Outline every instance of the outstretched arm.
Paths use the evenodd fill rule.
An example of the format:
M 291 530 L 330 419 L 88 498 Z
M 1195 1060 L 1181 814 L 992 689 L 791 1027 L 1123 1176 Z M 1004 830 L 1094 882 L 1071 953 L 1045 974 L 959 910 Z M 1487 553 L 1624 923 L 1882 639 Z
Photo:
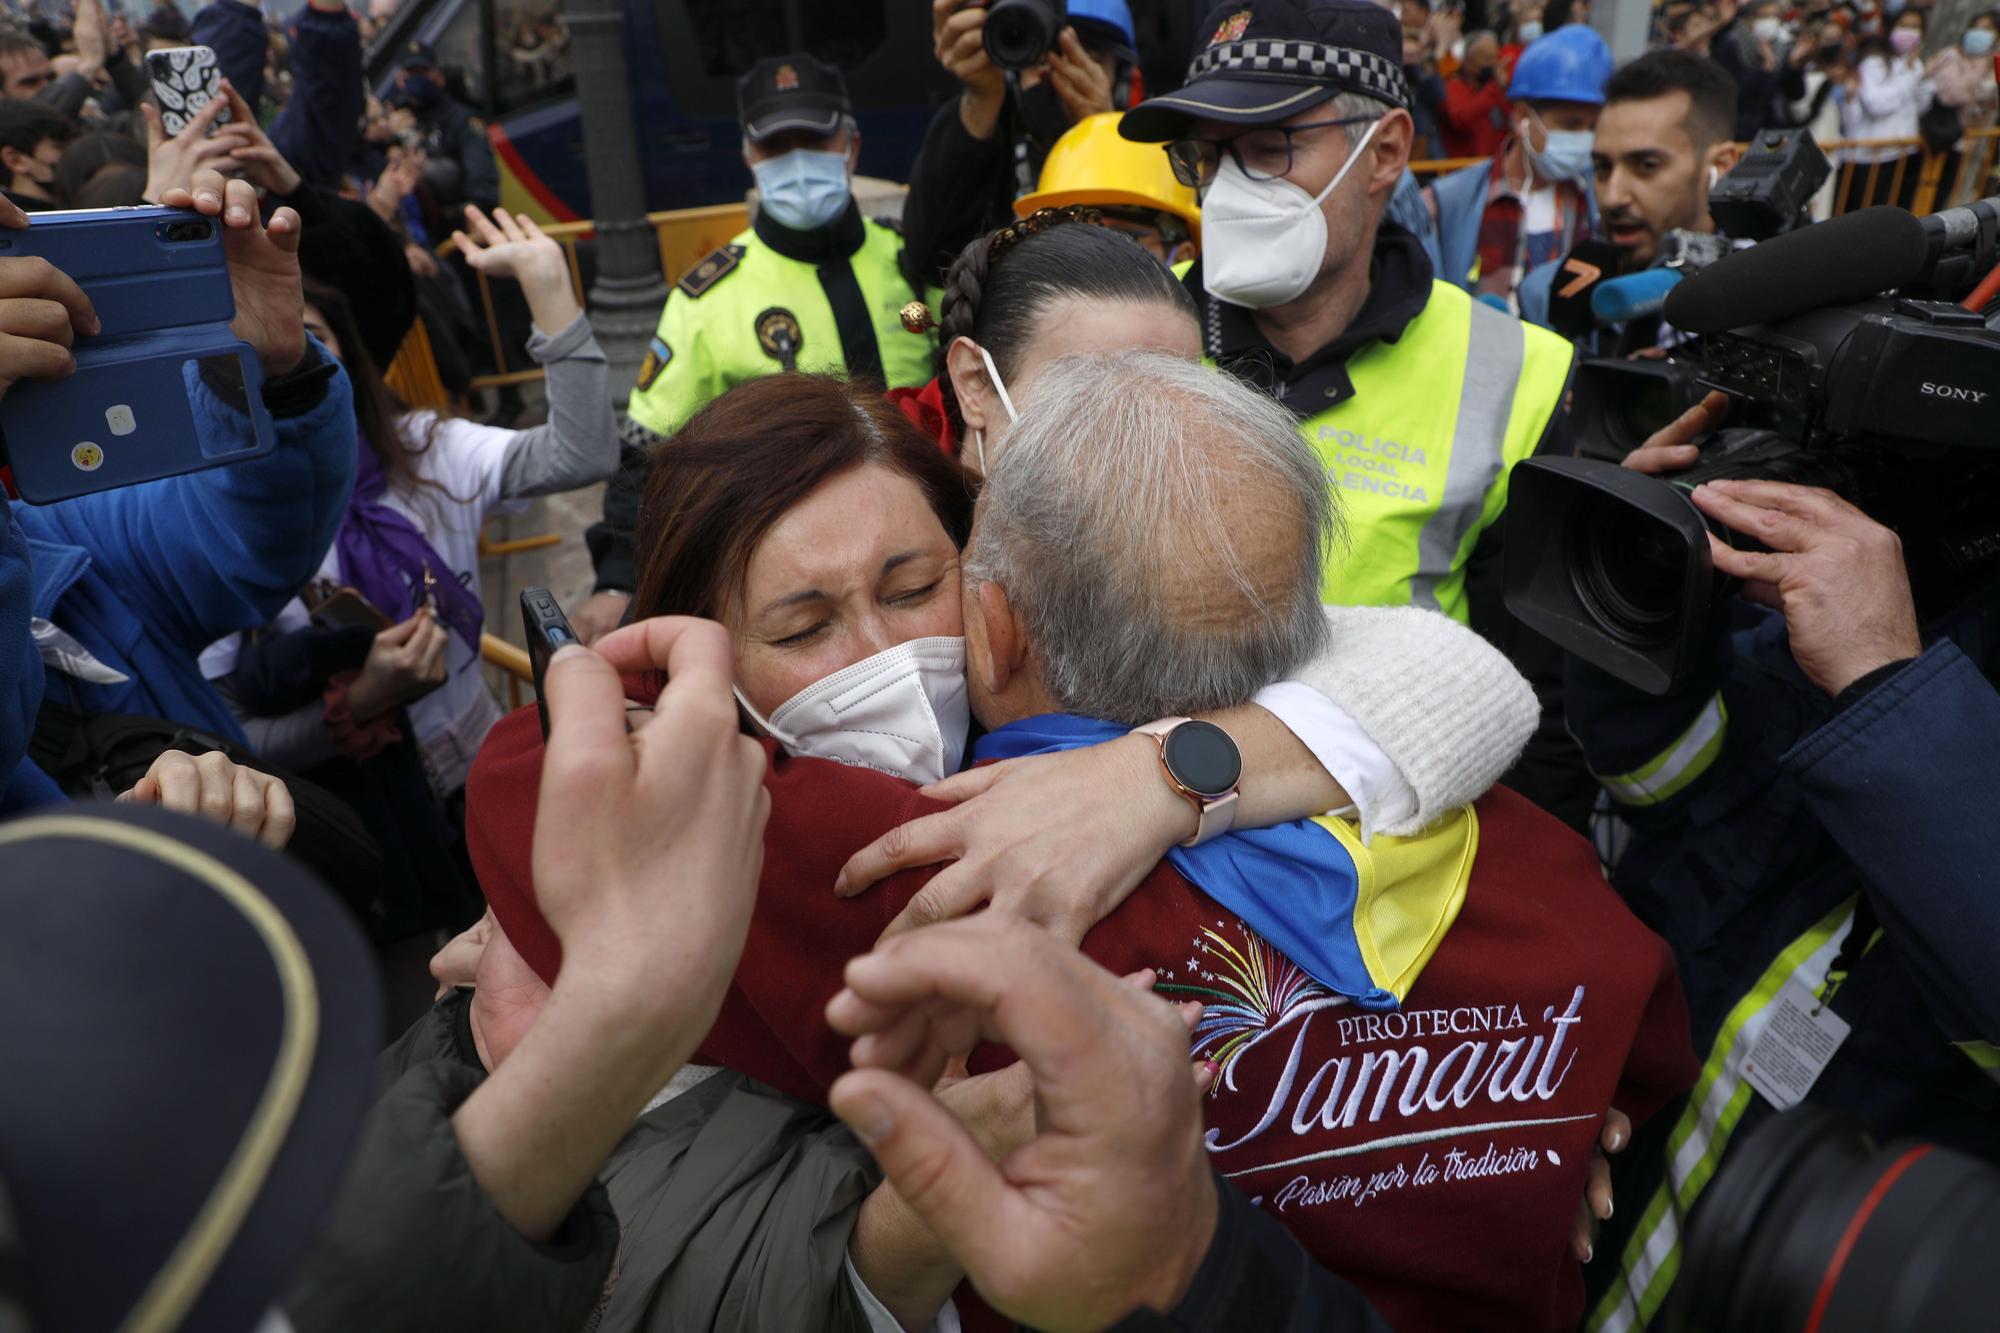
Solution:
M 1333 634 L 1329 647 L 1293 680 L 1259 693 L 1258 701 L 1205 716 L 1231 734 L 1244 758 L 1235 826 L 1259 828 L 1353 808 L 1365 832 L 1409 833 L 1485 792 L 1516 758 L 1539 716 L 1533 692 L 1497 649 L 1441 614 L 1404 608 L 1328 608 Z M 849 860 L 835 890 L 850 895 L 899 870 L 953 860 L 904 908 L 890 932 L 963 915 L 985 903 L 1043 924 L 1074 942 L 1115 909 L 1169 850 L 1195 832 L 1195 811 L 1162 778 L 1156 741 L 1128 735 L 1097 746 L 982 765 L 925 789 L 924 795 L 956 805 L 892 830 Z

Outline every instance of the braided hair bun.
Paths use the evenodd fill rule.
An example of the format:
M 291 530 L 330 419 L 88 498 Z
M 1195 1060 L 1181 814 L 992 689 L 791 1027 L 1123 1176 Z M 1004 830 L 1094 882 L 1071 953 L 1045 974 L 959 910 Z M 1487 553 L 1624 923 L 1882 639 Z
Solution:
M 955 434 L 963 436 L 966 428 L 947 366 L 948 351 L 959 337 L 969 338 L 987 351 L 1004 379 L 1039 332 L 1040 316 L 1065 299 L 1171 305 L 1191 319 L 1197 317 L 1193 300 L 1166 266 L 1126 235 L 1097 225 L 1097 210 L 1071 207 L 1045 210 L 969 242 L 951 266 L 945 278 L 935 362 L 941 401 Z

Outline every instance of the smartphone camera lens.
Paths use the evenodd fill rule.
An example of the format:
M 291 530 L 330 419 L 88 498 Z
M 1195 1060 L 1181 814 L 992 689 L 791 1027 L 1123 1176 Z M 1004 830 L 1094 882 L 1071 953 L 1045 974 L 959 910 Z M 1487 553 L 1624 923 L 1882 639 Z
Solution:
M 213 234 L 212 223 L 205 219 L 192 219 L 165 223 L 160 226 L 158 233 L 161 239 L 169 243 L 182 243 L 208 240 Z

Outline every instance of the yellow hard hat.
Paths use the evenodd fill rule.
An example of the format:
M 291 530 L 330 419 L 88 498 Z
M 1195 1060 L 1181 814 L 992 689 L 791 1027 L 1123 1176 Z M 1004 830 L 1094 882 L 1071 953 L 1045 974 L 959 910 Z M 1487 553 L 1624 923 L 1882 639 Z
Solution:
M 1016 215 L 1025 218 L 1038 209 L 1074 205 L 1139 208 L 1168 213 L 1183 220 L 1198 243 L 1200 231 L 1200 207 L 1195 190 L 1177 181 L 1161 144 L 1128 141 L 1118 133 L 1119 112 L 1095 114 L 1076 123 L 1051 148 L 1045 160 L 1036 191 L 1014 201 Z

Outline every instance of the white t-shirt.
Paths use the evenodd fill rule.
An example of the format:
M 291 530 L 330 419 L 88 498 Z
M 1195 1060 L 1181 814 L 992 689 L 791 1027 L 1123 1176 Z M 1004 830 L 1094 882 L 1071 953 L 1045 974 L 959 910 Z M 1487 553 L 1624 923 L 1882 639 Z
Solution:
M 503 501 L 502 480 L 509 451 L 519 433 L 457 418 L 439 420 L 430 412 L 418 412 L 401 419 L 406 438 L 420 442 L 436 421 L 432 444 L 412 460 L 418 480 L 437 484 L 390 488 L 382 501 L 421 529 L 450 570 L 435 570 L 436 578 L 456 577 L 477 599 L 480 595 L 478 543 L 485 517 Z M 479 654 L 454 633 L 446 648 L 447 683 L 408 706 L 409 717 L 440 793 L 449 794 L 462 786 L 477 748 L 503 713 L 484 683 Z M 233 636 L 210 646 L 200 658 L 204 674 L 214 680 L 234 670 L 240 640 Z M 304 602 L 294 598 L 271 622 L 279 630 L 298 629 L 310 622 Z M 337 549 L 327 551 L 319 576 L 341 584 Z M 398 618 L 408 614 L 403 608 L 382 608 Z

